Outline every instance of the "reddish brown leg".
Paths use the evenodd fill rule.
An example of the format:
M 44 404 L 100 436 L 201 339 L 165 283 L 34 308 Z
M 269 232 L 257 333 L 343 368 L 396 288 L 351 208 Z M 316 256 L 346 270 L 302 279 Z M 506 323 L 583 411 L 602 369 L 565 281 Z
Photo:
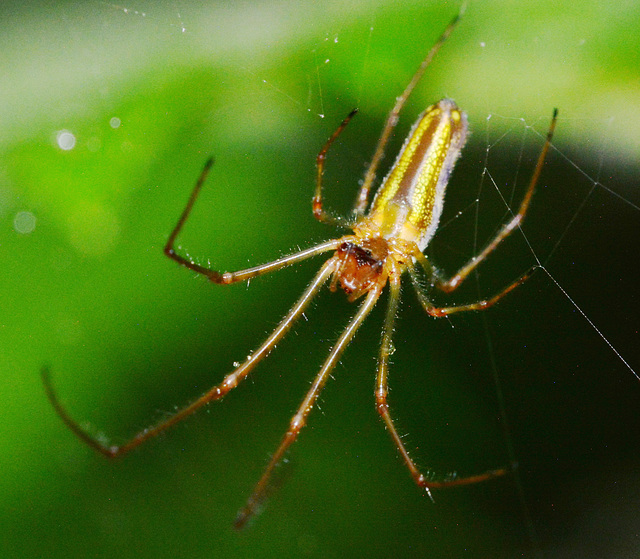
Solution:
M 245 507 L 239 512 L 234 525 L 239 529 L 244 527 L 248 521 L 256 512 L 263 501 L 269 485 L 269 481 L 274 469 L 282 459 L 288 449 L 293 443 L 306 423 L 307 418 L 331 373 L 345 349 L 351 341 L 359 328 L 376 303 L 386 280 L 371 290 L 355 315 L 334 346 L 297 411 L 290 421 L 289 427 L 276 451 L 273 455 L 262 476 L 255 487 Z
M 349 114 L 342 122 L 327 141 L 317 156 L 316 161 L 317 172 L 316 179 L 316 187 L 312 205 L 313 213 L 316 219 L 322 222 L 342 226 L 347 226 L 351 223 L 339 216 L 335 216 L 328 213 L 324 210 L 322 196 L 323 177 L 326 155 L 329 149 L 333 143 L 346 127 L 355 114 L 357 114 L 358 109 L 353 109 Z
M 459 12 L 451 22 L 428 53 L 401 96 L 397 98 L 396 103 L 388 116 L 380 138 L 356 200 L 354 211 L 355 216 L 362 216 L 367 208 L 370 190 L 376 177 L 377 169 L 384 155 L 384 151 L 393 130 L 397 124 L 400 112 L 434 57 L 453 31 L 463 14 L 464 8 L 464 3 Z M 357 112 L 355 108 L 343 121 L 326 143 L 317 157 L 317 176 L 316 189 L 313 201 L 313 214 L 320 221 L 342 226 L 348 226 L 352 222 L 340 217 L 328 214 L 322 207 L 322 180 L 326 155 L 331 145 L 344 129 Z
M 206 162 L 201 174 L 198 179 L 186 205 L 176 225 L 172 231 L 164 248 L 164 253 L 179 264 L 187 268 L 205 276 L 212 282 L 220 284 L 229 284 L 248 280 L 257 276 L 272 272 L 300 261 L 327 251 L 336 249 L 339 243 L 335 239 L 321 244 L 255 267 L 233 272 L 220 272 L 200 265 L 176 253 L 174 246 L 176 238 L 182 229 L 191 212 L 197 198 L 213 164 L 213 157 Z
M 450 292 L 456 289 L 476 267 L 488 257 L 504 239 L 508 237 L 516 228 L 519 228 L 525 216 L 538 181 L 551 143 L 557 120 L 558 110 L 554 109 L 553 115 L 546 139 L 545 143 L 542 149 L 528 187 L 517 213 L 501 228 L 492 240 L 479 255 L 473 257 L 455 274 L 449 280 L 439 280 L 436 286 L 440 289 L 446 292 Z
M 433 279 L 436 287 L 447 293 L 454 291 L 468 276 L 468 275 L 496 249 L 498 245 L 520 225 L 525 216 L 538 181 L 549 149 L 555 128 L 558 112 L 556 108 L 553 115 L 544 146 L 540 154 L 530 182 L 522 202 L 518 211 L 509 222 L 505 224 L 482 252 L 477 256 L 470 259 L 457 273 L 447 280 L 442 279 L 423 253 L 416 249 L 413 255 L 414 259 L 418 261 L 429 277 Z M 503 297 L 528 279 L 538 266 L 535 266 L 491 298 L 468 304 L 445 307 L 437 307 L 433 305 L 421 286 L 413 265 L 408 265 L 412 281 L 421 303 L 427 313 L 435 317 L 443 317 L 454 313 L 487 309 L 495 304 Z
M 507 469 L 498 469 L 485 472 L 474 476 L 436 480 L 430 479 L 420 472 L 415 463 L 409 455 L 404 444 L 395 427 L 394 422 L 391 417 L 387 400 L 388 392 L 389 357 L 391 353 L 392 341 L 392 334 L 400 296 L 400 277 L 395 277 L 390 280 L 390 297 L 383 331 L 383 335 L 378 366 L 375 395 L 378 412 L 381 416 L 412 477 L 417 485 L 425 489 L 430 495 L 430 489 L 477 483 L 507 474 Z
M 290 329 L 293 324 L 302 314 L 307 307 L 309 303 L 335 270 L 336 260 L 332 258 L 327 261 L 299 299 L 268 338 L 255 352 L 250 355 L 244 363 L 227 375 L 220 384 L 214 387 L 192 403 L 183 408 L 170 417 L 140 432 L 127 442 L 119 446 L 106 444 L 91 435 L 75 421 L 61 404 L 53 387 L 48 368 L 43 368 L 41 372 L 44 385 L 47 395 L 54 409 L 65 424 L 74 433 L 86 444 L 107 457 L 116 457 L 126 453 L 179 422 L 209 402 L 220 399 L 239 384 L 253 369 L 271 351 Z
M 444 317 L 454 313 L 481 310 L 488 309 L 509 293 L 528 279 L 537 268 L 536 266 L 533 267 L 519 278 L 500 291 L 499 293 L 489 298 L 468 304 L 456 305 L 444 307 L 435 307 L 422 287 L 414 267 L 410 265 L 408 268 L 412 282 L 420 302 L 427 313 L 434 317 Z M 432 269 L 426 258 L 420 252 L 421 259 L 418 259 L 426 269 Z
M 447 39 L 451 34 L 461 18 L 464 12 L 465 4 L 463 4 L 459 12 L 452 20 L 431 49 L 421 64 L 403 93 L 397 98 L 396 103 L 388 116 L 373 157 L 365 176 L 364 180 L 359 192 L 354 210 L 354 213 L 359 216 L 363 215 L 368 205 L 369 194 L 374 181 L 375 181 L 377 169 L 384 155 L 384 151 L 393 130 L 397 124 L 399 118 L 399 114 L 418 83 L 421 79 L 432 60 Z

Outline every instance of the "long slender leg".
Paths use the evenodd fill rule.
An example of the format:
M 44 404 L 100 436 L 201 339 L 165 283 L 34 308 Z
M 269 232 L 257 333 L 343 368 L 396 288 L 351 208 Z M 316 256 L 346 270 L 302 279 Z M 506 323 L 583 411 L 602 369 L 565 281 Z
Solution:
M 443 317 L 454 313 L 481 310 L 488 309 L 509 293 L 528 279 L 537 268 L 537 266 L 531 267 L 528 271 L 495 295 L 489 298 L 468 304 L 456 305 L 444 307 L 436 307 L 430 300 L 421 285 L 415 269 L 412 265 L 408 265 L 408 268 L 412 282 L 420 302 L 427 313 L 434 317 Z M 425 257 L 420 252 L 420 254 L 429 267 L 428 269 L 432 269 Z
M 213 387 L 199 398 L 170 417 L 140 432 L 127 442 L 119 446 L 110 446 L 95 438 L 79 425 L 69 414 L 60 402 L 53 387 L 48 368 L 43 368 L 41 372 L 44 385 L 47 395 L 54 409 L 65 424 L 74 433 L 86 444 L 107 457 L 116 457 L 126 453 L 184 419 L 209 402 L 220 399 L 239 384 L 263 358 L 267 356 L 302 314 L 312 299 L 334 271 L 336 266 L 336 260 L 332 257 L 324 264 L 319 272 L 303 294 L 263 344 L 241 365 L 226 376 L 221 383 Z
M 206 163 L 196 183 L 185 207 L 176 225 L 170 235 L 164 248 L 164 253 L 179 264 L 187 268 L 205 276 L 212 282 L 220 284 L 229 284 L 244 281 L 260 275 L 272 272 L 300 261 L 327 251 L 336 249 L 339 243 L 335 239 L 278 259 L 269 263 L 234 272 L 220 272 L 200 265 L 176 253 L 174 247 L 175 241 L 191 212 L 197 198 L 213 164 L 214 160 L 210 158 Z
M 291 446 L 306 423 L 307 417 L 312 409 L 330 374 L 348 345 L 367 316 L 375 305 L 380 295 L 385 282 L 381 282 L 376 288 L 371 290 L 355 315 L 334 346 L 297 411 L 290 421 L 289 427 L 276 451 L 273 455 L 262 476 L 256 485 L 244 508 L 239 513 L 234 524 L 237 529 L 243 528 L 247 522 L 255 513 L 264 499 L 273 470 L 283 458 L 287 450 Z
M 330 147 L 337 138 L 346 127 L 355 114 L 357 114 L 358 109 L 353 109 L 349 114 L 342 122 L 327 141 L 319 153 L 316 159 L 317 175 L 315 192 L 312 204 L 313 214 L 319 221 L 336 225 L 343 226 L 349 225 L 344 218 L 328 214 L 323 208 L 322 193 L 323 177 L 326 155 Z
M 488 255 L 494 251 L 499 244 L 517 228 L 519 227 L 525 216 L 538 181 L 550 146 L 557 120 L 558 110 L 554 109 L 552 120 L 547 134 L 545 143 L 539 157 L 528 187 L 517 213 L 501 228 L 493 239 L 479 255 L 473 257 L 454 275 L 449 280 L 437 282 L 436 286 L 446 292 L 450 292 L 456 289 L 460 284 Z
M 433 480 L 426 477 L 418 468 L 409 455 L 403 442 L 396 429 L 391 417 L 387 400 L 388 390 L 389 357 L 391 353 L 391 341 L 400 293 L 400 277 L 393 277 L 390 282 L 390 298 L 383 331 L 383 335 L 378 366 L 375 395 L 378 412 L 381 416 L 413 479 L 418 486 L 424 488 L 430 495 L 430 489 L 477 483 L 504 475 L 509 470 L 499 469 L 489 471 L 473 476 L 440 480 Z
M 465 4 L 463 4 L 459 12 L 452 20 L 431 49 L 421 64 L 403 93 L 398 97 L 394 106 L 388 116 L 384 127 L 372 159 L 359 192 L 354 209 L 354 213 L 358 216 L 363 215 L 367 207 L 368 203 L 369 193 L 376 176 L 377 169 L 384 155 L 384 151 L 392 132 L 398 121 L 399 115 L 404 105 L 420 80 L 434 57 L 451 34 L 461 18 L 465 8 Z

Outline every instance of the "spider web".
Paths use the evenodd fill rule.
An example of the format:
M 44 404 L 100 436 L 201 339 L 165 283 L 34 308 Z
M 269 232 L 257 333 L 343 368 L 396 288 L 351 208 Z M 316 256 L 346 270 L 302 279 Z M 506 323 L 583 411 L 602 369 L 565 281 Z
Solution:
M 628 183 L 634 173 L 627 146 L 620 144 L 621 115 L 618 111 L 586 117 L 574 107 L 561 107 L 558 130 L 530 211 L 521 230 L 501 246 L 476 272 L 476 299 L 482 299 L 499 290 L 531 266 L 538 267 L 533 283 L 539 294 L 536 301 L 503 304 L 519 306 L 520 322 L 495 317 L 496 313 L 483 313 L 478 319 L 484 332 L 487 360 L 494 377 L 497 401 L 510 460 L 521 465 L 522 475 L 531 475 L 531 463 L 539 469 L 538 499 L 552 506 L 558 491 L 564 484 L 571 485 L 572 497 L 564 497 L 564 510 L 569 517 L 582 502 L 586 525 L 577 527 L 568 519 L 556 520 L 569 535 L 559 548 L 563 550 L 597 548 L 601 545 L 586 526 L 602 511 L 617 500 L 604 497 L 591 504 L 588 486 L 594 485 L 605 495 L 615 483 L 626 487 L 633 483 L 634 461 L 628 455 L 628 437 L 617 433 L 639 430 L 632 411 L 637 408 L 638 360 L 634 347 L 637 342 L 637 297 L 635 260 L 639 203 L 638 190 Z M 516 211 L 544 140 L 553 107 L 550 103 L 544 113 L 523 117 L 486 111 L 484 123 L 471 115 L 474 137 L 464 153 L 448 189 L 445 213 L 439 232 L 427 252 L 450 273 L 481 249 Z M 532 505 L 532 485 L 523 481 L 518 470 L 516 474 L 523 518 L 532 550 L 539 556 L 549 545 L 549 531 L 538 534 L 541 507 Z M 475 188 L 467 182 L 465 191 L 460 192 L 460 167 L 475 167 Z M 524 449 L 528 421 L 538 425 L 542 435 L 529 438 L 530 452 Z M 606 472 L 610 462 L 623 471 L 617 479 Z M 575 489 L 576 476 L 583 480 L 585 491 Z M 589 130 L 593 136 L 581 141 L 581 130 Z M 622 410 L 609 424 L 612 409 Z M 594 444 L 593 432 L 601 433 L 603 438 Z M 508 339 L 512 356 L 504 355 Z M 546 458 L 535 452 L 545 447 Z M 470 299 L 461 288 L 463 302 Z M 462 182 L 471 180 L 465 170 Z M 529 414 L 522 417 L 523 402 Z M 530 409 L 534 400 L 541 408 Z M 608 553 L 606 547 L 595 553 Z M 532 375 L 537 381 L 522 377 Z
M 519 463 L 509 494 L 519 493 L 520 515 L 533 555 L 575 550 L 603 510 L 615 508 L 617 518 L 625 518 L 625 503 L 631 502 L 633 475 L 632 441 L 637 440 L 638 369 L 637 348 L 638 326 L 637 263 L 640 202 L 633 140 L 624 141 L 627 124 L 607 99 L 594 114 L 543 93 L 507 101 L 488 88 L 493 79 L 486 68 L 472 75 L 475 60 L 484 58 L 502 66 L 497 44 L 535 59 L 545 54 L 545 37 L 519 45 L 507 30 L 473 34 L 483 15 L 472 4 L 466 19 L 443 50 L 404 111 L 379 175 L 383 175 L 413 120 L 426 104 L 448 95 L 459 101 L 471 118 L 472 137 L 450 182 L 442 224 L 428 254 L 448 274 L 479 251 L 517 207 L 536 162 L 555 105 L 561 110 L 556 136 L 524 226 L 493 254 L 451 299 L 462 303 L 492 295 L 532 266 L 539 267 L 533 277 L 491 311 L 445 321 L 434 329 L 449 330 L 456 349 L 443 342 L 438 363 L 452 362 L 445 377 L 432 376 L 429 363 L 429 383 L 450 382 L 483 388 L 485 414 L 496 418 L 499 450 L 486 461 L 486 468 L 506 460 Z M 233 9 L 217 5 L 211 18 L 206 6 L 136 2 L 93 2 L 102 30 L 165 44 L 167 77 L 192 66 L 219 81 L 193 81 L 203 88 L 188 99 L 194 110 L 157 120 L 168 140 L 149 149 L 147 162 L 166 152 L 171 162 L 155 169 L 157 175 L 183 162 L 159 192 L 176 192 L 175 201 L 167 195 L 167 220 L 182 200 L 182 189 L 211 150 L 216 156 L 220 196 L 203 200 L 202 229 L 183 243 L 195 258 L 215 257 L 221 231 L 243 230 L 243 243 L 226 251 L 229 267 L 260 263 L 305 243 L 325 239 L 335 233 L 308 221 L 314 157 L 322 143 L 354 105 L 362 110 L 330 153 L 326 176 L 328 206 L 347 212 L 390 105 L 412 74 L 426 47 L 414 37 L 435 38 L 452 14 L 441 15 L 429 33 L 422 22 L 438 15 L 436 8 L 425 14 L 409 4 L 405 24 L 386 23 L 391 10 L 383 3 L 326 6 L 301 21 L 287 19 L 287 3 Z M 90 67 L 99 87 L 78 97 L 77 103 L 96 98 L 121 110 L 129 90 L 119 88 L 120 71 L 145 72 L 145 62 L 122 42 L 100 66 Z M 417 385 L 421 371 L 401 366 L 401 354 L 411 345 L 411 328 L 430 336 L 432 325 L 421 316 L 413 323 L 411 295 L 407 289 L 399 325 L 392 383 L 399 400 L 403 382 L 426 394 L 431 384 Z M 432 424 L 425 414 L 392 404 L 407 431 L 417 458 L 427 463 L 430 445 L 408 414 Z M 256 328 L 229 320 L 228 330 L 240 341 L 232 351 L 247 351 L 281 310 Z M 219 322 L 206 322 L 205 299 L 212 299 L 210 290 L 197 287 L 201 338 L 209 341 Z M 277 302 L 278 280 L 254 281 L 246 293 Z M 528 90 L 542 90 L 541 81 L 555 73 L 521 63 Z M 79 5 L 71 3 L 65 13 L 70 37 L 80 36 L 84 22 Z M 71 316 L 65 323 L 69 339 L 85 340 L 94 329 L 86 318 L 83 332 Z M 258 305 L 232 293 L 225 297 L 238 315 L 253 313 Z M 297 353 L 309 379 L 326 345 L 314 348 L 313 358 Z M 90 353 L 67 365 L 68 375 L 100 360 Z M 313 550 L 323 547 L 307 526 L 298 548 Z M 455 495 L 437 495 L 436 514 L 448 514 Z M 389 479 L 406 481 L 402 463 L 390 460 Z M 206 213 L 216 204 L 228 209 L 213 228 Z M 79 379 L 81 392 L 102 393 L 93 380 Z M 290 387 L 292 406 L 302 394 L 307 378 Z M 143 349 L 134 349 L 133 370 L 149 358 Z M 336 330 L 351 310 L 330 313 Z M 187 368 L 192 355 L 179 355 L 175 366 Z M 509 81 L 517 72 L 509 63 L 501 79 Z M 283 310 L 295 295 L 283 288 Z M 150 239 L 162 233 L 149 218 Z M 305 280 L 301 275 L 287 286 L 298 290 Z M 193 396 L 188 390 L 184 397 L 172 396 L 171 406 Z M 322 406 L 327 409 L 338 390 L 331 390 Z M 135 347 L 124 331 L 116 341 Z M 138 344 L 153 347 L 153 337 L 142 337 Z M 125 131 L 139 107 L 122 120 Z M 217 318 L 225 307 L 220 304 L 208 312 Z M 478 349 L 478 355 L 466 355 L 464 344 Z M 620 524 L 619 539 L 633 531 Z M 338 370 L 342 390 L 348 371 Z M 132 420 L 147 424 L 147 411 Z M 108 231 L 125 230 L 124 219 Z M 446 442 L 465 453 L 454 437 Z M 326 424 L 336 417 L 335 406 L 327 415 Z M 361 423 L 380 427 L 366 415 Z M 145 204 L 158 204 L 157 191 Z M 587 44 L 597 32 L 592 30 L 584 35 Z M 562 510 L 552 522 L 549 509 Z M 455 452 L 444 463 L 457 465 Z M 147 390 L 149 377 L 136 381 Z M 261 400 L 247 392 L 252 406 Z M 293 477 L 304 476 L 306 462 Z M 467 461 L 464 468 L 485 468 Z M 371 510 L 381 503 L 363 501 Z M 277 366 L 288 367 L 287 354 Z M 117 246 L 110 236 L 103 246 Z M 268 512 L 281 519 L 282 509 Z M 158 323 L 172 321 L 161 313 Z M 242 207 L 236 209 L 240 186 Z M 137 290 L 136 298 L 152 297 Z M 102 376 L 115 364 L 108 361 Z M 182 145 L 170 152 L 167 144 Z M 313 438 L 313 430 L 300 438 Z
M 521 230 L 495 252 L 474 276 L 476 282 L 453 299 L 487 298 L 532 266 L 539 268 L 531 284 L 505 302 L 499 313 L 535 314 L 539 320 L 494 318 L 493 312 L 477 317 L 485 338 L 486 363 L 494 378 L 497 404 L 509 460 L 523 465 L 516 475 L 523 520 L 532 548 L 541 553 L 548 534 L 539 535 L 534 517 L 541 513 L 531 505 L 531 485 L 521 480 L 537 465 L 541 476 L 563 475 L 566 481 L 574 474 L 571 456 L 587 453 L 578 462 L 605 492 L 612 479 L 596 474 L 605 456 L 614 461 L 615 451 L 608 453 L 603 447 L 625 446 L 613 436 L 587 450 L 587 440 L 577 435 L 596 428 L 597 420 L 585 421 L 576 412 L 568 418 L 561 412 L 563 400 L 578 390 L 589 394 L 575 404 L 587 414 L 600 399 L 597 414 L 603 415 L 601 391 L 622 402 L 610 385 L 638 391 L 634 383 L 639 377 L 633 350 L 637 328 L 632 318 L 638 314 L 632 271 L 618 263 L 634 261 L 640 201 L 626 183 L 625 161 L 615 153 L 620 116 L 584 116 L 570 107 L 561 106 L 557 134 L 530 211 Z M 343 99 L 344 90 L 333 89 L 347 67 L 354 68 L 341 80 L 348 84 L 349 99 L 363 111 L 329 156 L 327 185 L 346 185 L 339 194 L 327 188 L 329 202 L 343 209 L 349 207 L 354 173 L 367 164 L 378 131 L 366 121 L 372 113 L 380 125 L 393 99 L 414 69 L 408 62 L 406 72 L 391 71 L 392 60 L 385 60 L 380 38 L 385 32 L 375 11 L 364 18 L 369 24 L 354 28 L 342 23 L 301 48 L 301 54 L 289 63 L 302 65 L 294 81 L 258 66 L 244 69 L 245 75 L 259 84 L 257 93 L 286 108 L 291 120 L 302 118 L 329 133 L 352 106 Z M 517 208 L 542 146 L 555 100 L 538 99 L 539 111 L 528 117 L 496 110 L 488 103 L 483 113 L 471 115 L 473 136 L 461 163 L 465 188 L 460 188 L 459 168 L 450 185 L 442 227 L 431 249 L 435 262 L 450 273 L 470 256 L 475 255 Z M 553 428 L 554 423 L 569 422 L 574 429 L 556 429 L 556 435 L 582 440 L 567 453 L 551 448 L 546 461 L 524 450 L 528 420 Z M 388 166 L 408 127 L 433 90 L 449 93 L 448 88 L 432 84 L 429 73 L 415 98 L 407 106 L 385 162 Z M 555 392 L 545 401 L 544 396 L 534 399 L 547 408 L 547 414 L 532 412 L 523 420 L 516 408 L 527 404 L 527 392 L 512 386 L 519 381 L 533 393 Z M 432 70 L 436 82 L 447 79 L 447 46 Z M 582 127 L 596 134 L 589 142 L 576 142 Z M 528 443 L 534 447 L 545 444 L 544 436 L 532 436 Z M 390 70 L 390 81 L 370 78 Z M 555 470 L 548 465 L 553 457 L 563 466 Z M 625 413 L 610 428 L 625 424 Z M 524 330 L 516 337 L 509 330 L 516 327 Z M 537 377 L 537 382 L 524 379 L 529 373 Z M 452 319 L 451 326 L 460 329 L 457 319 Z M 548 390 L 563 383 L 563 390 Z M 397 410 L 396 415 L 405 416 L 406 410 Z M 553 344 L 557 350 L 542 352 Z M 572 382 L 560 381 L 570 375 Z M 355 57 L 361 65 L 349 62 Z
M 623 247 L 626 238 L 637 248 L 632 232 L 638 216 L 638 200 L 623 194 L 629 191 L 623 180 L 619 183 L 620 163 L 611 152 L 610 138 L 616 126 L 614 118 L 593 119 L 592 124 L 600 129 L 599 142 L 588 157 L 576 155 L 576 150 L 556 140 L 549 158 L 556 160 L 541 180 L 535 202 L 553 209 L 532 224 L 525 222 L 520 232 L 523 250 L 527 251 L 544 277 L 542 281 L 555 290 L 562 300 L 549 307 L 543 300 L 535 307 L 545 307 L 538 327 L 544 328 L 547 347 L 563 339 L 569 340 L 557 352 L 552 350 L 547 359 L 538 354 L 532 359 L 524 359 L 518 366 L 534 374 L 546 368 L 552 373 L 543 375 L 552 389 L 558 381 L 558 375 L 571 375 L 574 381 L 547 400 L 548 407 L 543 414 L 533 413 L 528 420 L 537 421 L 537 417 L 552 415 L 557 423 L 572 415 L 572 429 L 561 429 L 567 439 L 581 440 L 580 432 L 585 434 L 581 444 L 563 443 L 571 450 L 555 454 L 556 460 L 567 468 L 574 461 L 583 465 L 588 472 L 580 477 L 605 493 L 616 480 L 599 469 L 602 463 L 619 460 L 623 469 L 629 468 L 626 459 L 616 455 L 615 446 L 626 445 L 613 438 L 590 447 L 593 420 L 577 421 L 575 415 L 556 412 L 574 400 L 575 389 L 588 394 L 577 408 L 600 417 L 596 422 L 604 423 L 603 399 L 625 401 L 609 386 L 600 392 L 602 384 L 620 384 L 620 391 L 635 390 L 633 379 L 638 379 L 637 361 L 633 349 L 634 327 L 626 331 L 620 326 L 630 323 L 637 310 L 632 281 L 623 279 L 626 273 L 620 263 L 629 258 L 630 251 Z M 527 138 L 538 138 L 538 146 L 543 142 L 544 128 L 530 125 L 526 120 L 501 117 L 508 125 L 492 133 L 494 115 L 488 115 L 486 130 L 486 155 L 478 193 L 475 218 L 476 232 L 480 226 L 480 209 L 483 204 L 483 191 L 494 191 L 506 208 L 507 216 L 517 209 L 516 183 L 528 181 L 526 158 L 522 156 Z M 494 350 L 496 339 L 490 324 L 491 316 L 482 316 L 488 352 L 505 429 L 506 446 L 515 461 L 526 460 L 526 452 L 517 453 L 509 418 L 518 414 L 505 398 L 503 390 L 504 369 Z M 520 146 L 513 179 L 505 181 L 495 176 L 491 162 L 494 151 L 507 140 Z M 536 555 L 544 556 L 546 533 L 540 539 L 534 518 L 537 512 L 526 494 L 526 485 L 516 473 L 525 522 Z M 590 533 L 567 523 L 567 528 L 572 535 L 560 545 L 559 555 L 595 544 Z M 601 507 L 611 506 L 611 499 L 585 505 L 585 517 L 596 516 Z M 589 500 L 584 494 L 574 488 L 572 508 Z M 610 225 L 618 219 L 623 221 L 621 237 L 615 240 L 615 228 Z M 629 422 L 624 412 L 611 428 L 615 431 Z M 525 348 L 536 335 L 532 329 L 525 337 Z M 564 120 L 560 126 L 571 128 L 576 123 Z M 553 196 L 553 188 L 566 194 Z M 619 291 L 619 284 L 627 284 L 627 290 Z M 603 260 L 603 249 L 612 251 Z M 585 451 L 592 459 L 578 456 Z M 572 471 L 565 481 L 572 484 Z M 566 195 L 568 185 L 574 191 Z M 594 242 L 599 235 L 604 241 Z M 613 382 L 610 373 L 618 377 Z M 548 176 L 554 172 L 561 177 Z M 609 353 L 608 360 L 602 352 Z

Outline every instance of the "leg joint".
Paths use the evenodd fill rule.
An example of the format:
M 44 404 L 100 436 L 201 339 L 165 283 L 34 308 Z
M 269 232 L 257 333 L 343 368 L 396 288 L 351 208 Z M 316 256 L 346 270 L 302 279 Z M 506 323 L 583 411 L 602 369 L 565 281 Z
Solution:
M 389 407 L 387 400 L 387 391 L 376 391 L 376 408 L 379 414 L 384 417 L 384 416 L 388 415 Z

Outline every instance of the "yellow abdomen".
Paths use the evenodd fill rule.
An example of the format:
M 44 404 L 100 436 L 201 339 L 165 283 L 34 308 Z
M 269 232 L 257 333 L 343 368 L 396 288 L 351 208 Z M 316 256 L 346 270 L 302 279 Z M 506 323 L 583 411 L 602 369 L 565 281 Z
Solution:
M 378 190 L 367 218 L 367 229 L 377 229 L 383 237 L 394 237 L 415 242 L 422 252 L 435 233 L 442 210 L 445 190 L 451 172 L 465 142 L 468 127 L 466 116 L 451 99 L 444 99 L 424 110 L 414 125 L 393 167 Z

